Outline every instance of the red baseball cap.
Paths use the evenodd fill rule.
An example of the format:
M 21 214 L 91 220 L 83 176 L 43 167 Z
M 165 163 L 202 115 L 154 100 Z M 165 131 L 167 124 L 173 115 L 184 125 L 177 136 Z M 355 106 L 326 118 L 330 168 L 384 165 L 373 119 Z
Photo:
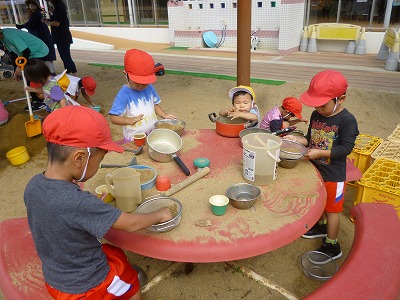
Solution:
M 300 98 L 301 102 L 306 105 L 312 107 L 316 107 L 321 106 L 325 104 L 332 99 L 342 96 L 347 90 L 348 84 L 346 78 L 339 72 L 331 70 L 325 70 L 315 75 L 312 79 L 309 86 L 308 90 L 301 95 Z
M 124 58 L 124 65 L 125 71 L 128 75 L 131 80 L 139 84 L 150 84 L 155 82 L 156 78 L 154 70 L 154 61 L 152 57 L 147 53 L 137 49 L 131 49 L 126 52 Z
M 291 97 L 286 97 L 282 102 L 282 107 L 286 110 L 295 115 L 295 117 L 299 119 L 299 120 L 303 119 L 302 114 L 301 116 L 302 108 L 302 103 L 297 98 Z
M 112 141 L 110 129 L 107 121 L 103 115 L 93 109 L 88 107 L 71 105 L 54 111 L 46 117 L 43 123 L 43 133 L 47 141 L 55 144 L 75 147 L 88 148 L 99 148 L 111 151 L 122 153 L 124 149 Z
M 96 82 L 93 77 L 89 76 L 87 76 L 82 78 L 82 85 L 85 90 L 86 94 L 87 94 L 90 96 L 94 95 L 96 87 Z

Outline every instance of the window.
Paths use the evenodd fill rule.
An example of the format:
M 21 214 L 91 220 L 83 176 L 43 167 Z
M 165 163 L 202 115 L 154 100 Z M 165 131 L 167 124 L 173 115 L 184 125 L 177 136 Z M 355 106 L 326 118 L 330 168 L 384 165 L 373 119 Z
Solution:
M 210 9 L 213 9 L 214 8 L 214 4 L 212 3 L 210 3 Z
M 225 9 L 223 8 L 225 8 L 225 3 L 221 3 L 221 8 Z
M 262 7 L 262 2 L 257 2 L 257 7 L 260 8 Z

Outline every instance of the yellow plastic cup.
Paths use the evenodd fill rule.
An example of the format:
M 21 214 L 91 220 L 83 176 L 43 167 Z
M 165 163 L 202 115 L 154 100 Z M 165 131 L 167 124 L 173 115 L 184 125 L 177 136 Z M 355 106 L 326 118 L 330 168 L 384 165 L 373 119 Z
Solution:
M 24 146 L 20 146 L 11 150 L 6 153 L 6 156 L 12 165 L 17 166 L 22 164 L 26 162 L 30 159 L 30 156 L 28 152 L 27 153 L 27 148 Z
M 107 203 L 111 202 L 114 198 L 109 192 L 107 186 L 105 185 L 99 185 L 95 190 L 96 193 L 98 198 L 101 199 L 104 194 L 106 194 L 106 196 L 104 197 L 103 201 Z

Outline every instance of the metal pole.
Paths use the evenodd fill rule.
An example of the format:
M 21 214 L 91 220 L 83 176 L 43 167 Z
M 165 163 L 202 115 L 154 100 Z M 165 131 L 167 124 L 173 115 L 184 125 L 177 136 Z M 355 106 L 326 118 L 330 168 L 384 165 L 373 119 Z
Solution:
M 341 10 L 342 2 L 342 0 L 339 0 L 338 2 L 337 17 L 336 22 L 339 23 Z
M 250 56 L 251 48 L 251 0 L 238 0 L 237 33 L 237 85 L 250 85 L 250 72 L 251 54 Z
M 131 0 L 127 0 L 128 4 L 129 17 L 130 23 L 130 27 L 133 27 L 134 25 L 133 15 L 132 2 Z
M 369 27 L 372 27 L 373 19 L 375 14 L 376 0 L 373 0 L 372 3 L 371 8 L 370 19 L 369 23 Z
M 384 22 L 383 27 L 385 28 L 389 28 L 391 16 L 391 14 L 393 6 L 393 0 L 387 0 Z
M 17 12 L 15 6 L 14 0 L 11 0 L 11 4 L 12 8 L 15 21 L 15 24 L 19 24 L 19 22 Z

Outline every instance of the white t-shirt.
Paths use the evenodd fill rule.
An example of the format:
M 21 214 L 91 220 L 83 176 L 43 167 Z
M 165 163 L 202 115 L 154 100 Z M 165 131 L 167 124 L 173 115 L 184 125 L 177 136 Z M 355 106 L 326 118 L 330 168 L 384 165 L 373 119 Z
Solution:
M 137 91 L 130 88 L 125 85 L 121 88 L 117 95 L 109 112 L 110 115 L 113 115 L 129 117 L 134 117 L 143 114 L 143 119 L 133 125 L 123 125 L 123 133 L 125 141 L 133 141 L 133 135 L 137 133 L 144 133 L 148 134 L 155 128 L 154 125 L 158 120 L 154 109 L 154 105 L 159 104 L 161 101 L 154 87 L 150 84 L 143 91 Z

